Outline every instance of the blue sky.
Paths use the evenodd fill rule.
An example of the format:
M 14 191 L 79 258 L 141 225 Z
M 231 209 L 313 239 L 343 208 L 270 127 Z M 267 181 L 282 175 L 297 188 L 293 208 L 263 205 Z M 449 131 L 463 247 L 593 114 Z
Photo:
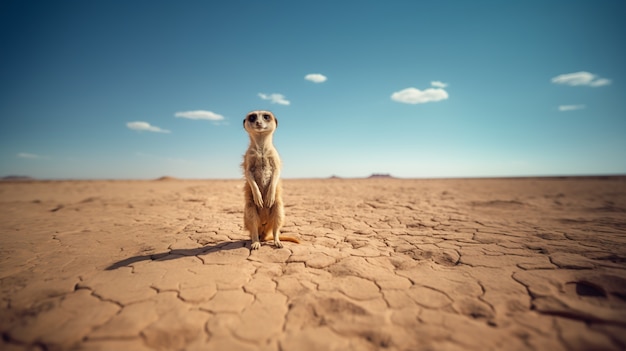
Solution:
M 241 123 L 248 110 L 271 109 L 280 121 L 274 140 L 282 157 L 284 178 L 329 177 L 361 177 L 384 172 L 400 177 L 451 177 L 626 174 L 626 32 L 625 1 L 97 1 L 1 1 L 0 9 L 0 176 L 23 175 L 39 178 L 73 178 L 151 179 L 166 175 L 183 178 L 241 178 L 239 164 L 249 141 Z

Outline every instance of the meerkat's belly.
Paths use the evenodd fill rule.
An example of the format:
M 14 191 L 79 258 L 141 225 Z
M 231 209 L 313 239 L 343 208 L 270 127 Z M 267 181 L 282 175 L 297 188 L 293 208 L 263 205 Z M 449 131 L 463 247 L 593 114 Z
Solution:
M 267 189 L 271 181 L 272 175 L 273 173 L 273 169 L 271 164 L 267 158 L 261 158 L 256 162 L 256 166 L 253 172 L 255 180 L 258 186 L 263 189 Z

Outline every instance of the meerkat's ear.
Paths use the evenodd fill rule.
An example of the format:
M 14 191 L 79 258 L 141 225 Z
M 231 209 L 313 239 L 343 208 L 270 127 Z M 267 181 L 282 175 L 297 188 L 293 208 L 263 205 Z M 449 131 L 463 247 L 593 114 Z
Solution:
M 274 115 L 275 124 L 276 122 L 276 128 L 278 125 L 278 121 L 276 117 Z
M 245 128 L 246 119 L 248 118 L 244 118 L 243 121 L 243 127 Z

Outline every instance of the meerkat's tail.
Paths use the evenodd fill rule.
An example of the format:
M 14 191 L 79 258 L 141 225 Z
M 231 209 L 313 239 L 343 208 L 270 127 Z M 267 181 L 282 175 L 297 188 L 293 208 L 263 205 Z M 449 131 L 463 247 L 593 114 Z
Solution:
M 282 236 L 281 234 L 280 239 L 281 241 L 294 242 L 292 243 L 300 244 L 300 242 L 298 238 L 287 236 Z M 266 234 L 262 241 L 268 241 L 273 240 L 273 238 L 271 234 Z
M 285 236 L 280 236 L 280 240 L 283 241 L 294 242 L 292 243 L 300 244 L 300 242 L 297 238 L 293 237 Z

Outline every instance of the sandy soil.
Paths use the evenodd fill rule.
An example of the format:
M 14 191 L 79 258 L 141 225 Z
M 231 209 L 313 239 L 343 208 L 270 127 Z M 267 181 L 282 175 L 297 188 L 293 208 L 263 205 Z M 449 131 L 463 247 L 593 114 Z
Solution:
M 299 237 L 303 244 L 286 243 L 282 250 L 266 242 L 259 251 L 250 252 L 248 236 L 242 229 L 242 181 L 138 181 L 0 182 L 0 348 L 4 350 L 524 350 L 625 350 L 626 344 L 626 178 L 593 178 L 446 180 L 348 179 L 284 181 L 287 222 L 282 233 Z

